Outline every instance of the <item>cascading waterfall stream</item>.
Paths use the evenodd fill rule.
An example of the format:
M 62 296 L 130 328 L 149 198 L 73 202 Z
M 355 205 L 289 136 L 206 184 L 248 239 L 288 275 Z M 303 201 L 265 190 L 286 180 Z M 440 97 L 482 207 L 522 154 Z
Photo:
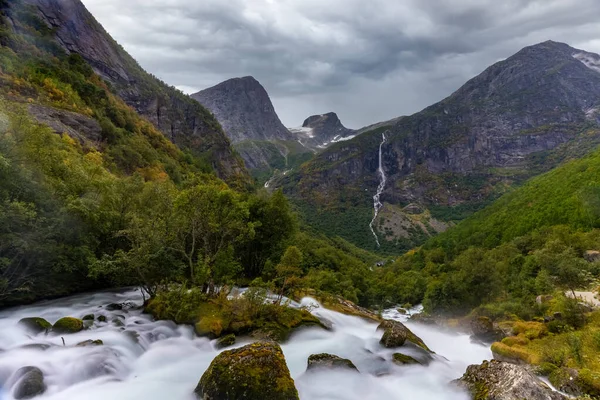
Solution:
M 382 148 L 386 141 L 386 137 L 384 131 L 382 134 L 382 141 L 379 147 L 379 164 L 377 172 L 379 176 L 380 180 L 376 193 L 373 197 L 374 203 L 374 215 L 372 220 L 369 225 L 378 247 L 380 247 L 380 243 L 377 235 L 374 228 L 374 224 L 379 213 L 383 205 L 380 200 L 380 196 L 385 188 L 386 182 L 386 177 L 385 173 L 383 169 L 382 156 Z
M 0 311 L 0 399 L 12 400 L 15 383 L 15 374 L 21 367 L 34 366 L 43 372 L 47 390 L 35 400 L 107 400 L 160 400 L 194 400 L 193 390 L 213 359 L 222 349 L 215 349 L 215 341 L 195 336 L 191 326 L 183 326 L 167 321 L 155 321 L 141 311 L 142 297 L 139 291 L 126 290 L 92 293 Z M 313 314 L 331 324 L 331 330 L 309 327 L 296 331 L 282 347 L 289 368 L 302 400 L 342 399 L 347 400 L 404 400 L 409 399 L 432 400 L 469 400 L 468 394 L 449 383 L 463 374 L 469 364 L 478 364 L 493 357 L 489 348 L 472 342 L 468 335 L 442 331 L 409 321 L 394 308 L 384 311 L 383 317 L 402 321 L 437 353 L 428 366 L 398 366 L 391 362 L 392 354 L 399 351 L 417 357 L 420 353 L 406 346 L 399 349 L 386 349 L 379 344 L 382 333 L 375 330 L 378 324 L 322 308 L 316 300 L 305 298 L 299 303 L 291 302 L 290 307 L 308 306 Z M 66 315 L 80 317 L 93 313 L 96 318 L 87 329 L 78 333 L 61 335 L 28 332 L 18 325 L 20 318 L 38 316 L 53 322 Z M 307 357 L 319 353 L 331 353 L 353 361 L 361 373 L 325 369 L 306 373 Z M 77 342 L 101 339 L 104 345 L 80 347 Z M 236 346 L 247 344 L 254 339 L 239 337 Z M 121 309 L 108 307 L 111 303 L 128 304 Z

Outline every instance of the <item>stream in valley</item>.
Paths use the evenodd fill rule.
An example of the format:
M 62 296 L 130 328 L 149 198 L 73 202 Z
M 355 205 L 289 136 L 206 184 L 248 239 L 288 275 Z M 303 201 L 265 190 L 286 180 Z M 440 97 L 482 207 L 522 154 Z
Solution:
M 194 400 L 193 391 L 202 375 L 219 351 L 214 348 L 214 341 L 194 336 L 193 328 L 164 321 L 153 321 L 151 317 L 141 312 L 142 297 L 139 291 L 127 290 L 80 295 L 7 310 L 0 312 L 0 400 L 13 399 L 15 372 L 23 366 L 36 366 L 44 373 L 47 391 L 35 399 L 70 400 L 80 399 L 91 400 Z M 311 312 L 334 326 L 330 331 L 315 327 L 297 330 L 282 347 L 290 370 L 302 400 L 469 400 L 468 394 L 451 386 L 450 381 L 462 376 L 467 366 L 493 358 L 489 348 L 472 342 L 467 335 L 444 331 L 429 326 L 407 322 L 407 317 L 392 309 L 384 313 L 385 318 L 402 321 L 437 354 L 428 366 L 397 366 L 390 361 L 393 353 L 399 351 L 418 357 L 416 350 L 404 347 L 394 350 L 383 348 L 379 343 L 382 332 L 376 330 L 376 323 L 317 307 Z M 106 316 L 106 323 L 95 320 L 90 328 L 75 334 L 57 336 L 43 334 L 32 335 L 17 324 L 20 319 L 26 317 L 42 317 L 52 323 L 65 315 L 80 318 L 88 314 Z M 351 359 L 361 372 L 319 370 L 306 373 L 307 357 L 316 353 L 329 353 Z M 104 345 L 80 347 L 75 345 L 87 339 L 104 341 Z M 112 303 L 127 303 L 123 310 L 109 310 Z M 304 298 L 301 305 L 319 305 L 313 299 Z M 251 341 L 241 339 L 235 346 L 241 346 Z

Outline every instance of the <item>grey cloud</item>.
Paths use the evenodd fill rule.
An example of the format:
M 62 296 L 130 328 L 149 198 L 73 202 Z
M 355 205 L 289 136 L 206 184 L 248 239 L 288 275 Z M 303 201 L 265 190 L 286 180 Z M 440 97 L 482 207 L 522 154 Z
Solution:
M 82 0 L 112 35 L 148 70 L 166 81 L 187 91 L 199 90 L 235 76 L 253 75 L 266 87 L 283 122 L 291 126 L 298 125 L 310 114 L 336 111 L 347 125 L 355 127 L 414 112 L 443 98 L 489 65 L 512 54 L 525 46 L 549 39 L 563 41 L 590 51 L 600 52 L 600 3 L 596 0 L 580 0 L 576 3 L 563 0 L 277 0 Z

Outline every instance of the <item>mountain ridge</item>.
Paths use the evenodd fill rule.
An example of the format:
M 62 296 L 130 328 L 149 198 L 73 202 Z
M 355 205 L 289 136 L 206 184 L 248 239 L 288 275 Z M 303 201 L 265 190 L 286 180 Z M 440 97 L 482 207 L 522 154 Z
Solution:
M 121 98 L 139 114 L 148 120 L 173 142 L 207 158 L 219 176 L 232 183 L 237 182 L 242 185 L 249 184 L 249 177 L 241 159 L 232 150 L 229 142 L 216 119 L 202 106 L 174 88 L 170 87 L 147 72 L 113 39 L 79 0 L 69 1 L 35 0 L 16 0 L 11 7 L 25 7 L 37 13 L 40 19 L 52 32 L 58 44 L 69 54 L 76 53 L 82 56 L 102 78 L 111 84 Z
M 512 56 L 489 67 L 445 99 L 415 114 L 397 119 L 346 142 L 334 144 L 303 166 L 299 172 L 286 177 L 279 183 L 304 209 L 337 210 L 330 219 L 314 211 L 312 220 L 334 221 L 349 209 L 359 207 L 361 217 L 347 222 L 350 227 L 368 219 L 371 198 L 377 187 L 378 151 L 382 133 L 386 132 L 388 140 L 383 147 L 383 168 L 388 178 L 388 184 L 382 195 L 382 201 L 391 213 L 402 219 L 409 217 L 414 221 L 406 228 L 415 232 L 400 237 L 390 226 L 400 225 L 389 219 L 377 222 L 388 239 L 390 249 L 400 245 L 410 248 L 436 232 L 437 221 L 448 222 L 454 219 L 452 214 L 469 213 L 488 203 L 510 187 L 558 164 L 562 159 L 580 156 L 599 142 L 597 109 L 600 104 L 600 74 L 574 56 L 582 54 L 593 63 L 599 56 L 556 42 L 549 41 L 524 48 Z M 414 203 L 424 210 L 419 221 L 401 210 Z M 349 230 L 338 226 L 329 231 L 343 231 L 348 240 Z M 366 228 L 359 236 L 369 237 Z

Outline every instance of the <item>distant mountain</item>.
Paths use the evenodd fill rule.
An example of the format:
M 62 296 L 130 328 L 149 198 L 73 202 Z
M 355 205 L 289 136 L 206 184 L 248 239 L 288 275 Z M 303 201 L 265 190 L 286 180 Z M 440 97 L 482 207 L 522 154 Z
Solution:
M 304 121 L 302 127 L 289 129 L 296 135 L 298 141 L 299 141 L 305 146 L 315 150 L 327 148 L 330 145 L 337 142 L 351 139 L 356 135 L 356 131 L 344 127 L 336 113 L 331 112 L 324 114 L 311 116 Z
M 380 166 L 385 176 L 385 183 L 380 197 L 383 207 L 373 226 L 384 247 L 388 249 L 408 248 L 445 229 L 452 221 L 463 218 L 529 177 L 551 169 L 566 159 L 580 157 L 600 143 L 600 56 L 573 48 L 565 44 L 549 41 L 525 48 L 507 59 L 491 66 L 447 98 L 413 115 L 390 121 L 362 134 L 351 140 L 333 144 L 305 165 L 296 173 L 286 176 L 280 183 L 295 200 L 309 222 L 333 235 L 339 235 L 365 247 L 375 248 L 375 241 L 369 227 L 373 212 L 373 197 L 382 181 Z
M 275 111 L 268 94 L 262 85 L 250 75 L 246 77 L 230 79 L 210 88 L 201 91 L 191 96 L 212 112 L 222 125 L 225 132 L 233 144 L 249 140 L 292 140 L 293 136 L 281 122 Z
M 135 60 L 116 43 L 79 0 L 20 0 L 7 2 L 14 7 L 21 7 L 42 25 L 54 36 L 43 45 L 59 47 L 68 53 L 76 53 L 82 56 L 95 72 L 110 84 L 121 98 L 141 115 L 154 124 L 169 139 L 182 147 L 186 148 L 208 160 L 219 176 L 231 182 L 247 183 L 249 177 L 241 159 L 234 153 L 217 120 L 202 106 L 174 88 L 167 85 L 143 70 Z

